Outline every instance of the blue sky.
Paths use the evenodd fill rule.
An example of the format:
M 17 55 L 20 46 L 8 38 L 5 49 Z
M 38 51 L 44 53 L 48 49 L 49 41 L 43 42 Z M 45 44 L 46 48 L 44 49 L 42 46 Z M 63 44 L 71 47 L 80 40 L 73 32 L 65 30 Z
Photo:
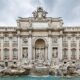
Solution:
M 55 17 L 62 17 L 62 18 L 64 21 L 64 25 L 66 25 L 71 26 L 69 25 L 75 26 L 76 24 L 76 26 L 80 25 L 80 0 L 40 0 L 40 3 L 43 8 L 48 12 L 48 16 Z M 7 26 L 14 25 L 12 26 L 16 25 L 16 19 L 19 17 L 30 17 L 32 16 L 32 12 L 37 9 L 36 8 L 38 5 L 38 0 L 0 0 L 0 25 L 5 25 Z

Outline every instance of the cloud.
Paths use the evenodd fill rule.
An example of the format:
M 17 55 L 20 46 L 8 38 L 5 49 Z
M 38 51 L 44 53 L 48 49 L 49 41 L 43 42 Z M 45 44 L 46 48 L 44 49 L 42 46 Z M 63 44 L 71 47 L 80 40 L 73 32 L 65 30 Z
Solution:
M 48 13 L 48 16 L 55 17 L 62 17 L 64 21 L 64 24 L 67 25 L 80 25 L 80 17 L 79 19 L 80 13 L 80 0 L 68 0 L 70 1 L 64 0 L 40 0 L 40 3 L 43 8 L 44 6 L 44 9 L 48 11 L 49 15 Z M 16 25 L 16 20 L 19 16 L 23 17 L 27 17 L 32 16 L 32 12 L 35 10 L 38 5 L 38 0 L 0 0 L 0 25 Z
M 22 17 L 26 16 L 30 16 L 32 12 L 33 8 L 33 6 L 31 4 L 31 0 L 22 0 L 24 1 L 16 0 L 1 0 L 0 3 L 1 4 L 3 5 L 0 5 L 0 9 L 1 7 L 0 12 L 0 23 L 3 23 L 5 25 L 15 25 L 16 24 L 16 20 L 18 16 L 24 16 Z

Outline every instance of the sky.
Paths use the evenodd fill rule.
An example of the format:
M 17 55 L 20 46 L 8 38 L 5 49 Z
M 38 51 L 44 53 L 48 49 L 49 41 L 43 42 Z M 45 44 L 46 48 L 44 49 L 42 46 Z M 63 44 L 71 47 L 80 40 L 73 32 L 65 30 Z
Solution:
M 39 0 L 40 1 L 38 4 L 38 0 L 4 0 L 0 0 L 0 25 L 3 26 L 15 26 L 17 25 L 16 21 L 18 18 L 19 17 L 31 17 L 32 15 L 32 13 L 35 9 L 36 11 L 36 9 L 39 5 L 43 7 L 45 11 L 46 10 L 48 13 L 48 15 L 46 16 L 53 17 L 62 17 L 63 21 L 64 21 L 64 25 L 67 26 L 79 26 L 80 24 L 80 0 Z

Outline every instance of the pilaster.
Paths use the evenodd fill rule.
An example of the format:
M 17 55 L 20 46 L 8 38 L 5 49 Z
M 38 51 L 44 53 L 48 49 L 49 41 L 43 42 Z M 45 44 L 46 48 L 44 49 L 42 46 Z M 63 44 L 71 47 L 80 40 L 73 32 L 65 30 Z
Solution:
M 79 59 L 79 38 L 77 36 L 77 41 L 76 39 L 77 43 L 76 41 L 77 46 L 76 50 L 77 48 L 76 54 L 77 52 L 76 58 Z
M 62 35 L 60 35 L 58 41 L 58 59 L 61 60 L 62 60 Z

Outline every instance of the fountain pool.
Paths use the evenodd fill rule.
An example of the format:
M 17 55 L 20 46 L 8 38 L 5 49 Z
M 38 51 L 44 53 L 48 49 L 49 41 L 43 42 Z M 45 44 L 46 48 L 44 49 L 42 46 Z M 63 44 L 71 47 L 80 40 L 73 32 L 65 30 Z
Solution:
M 0 80 L 80 80 L 80 77 L 63 77 L 51 76 L 45 76 L 41 77 L 33 76 L 3 76 L 5 77 L 0 77 Z

